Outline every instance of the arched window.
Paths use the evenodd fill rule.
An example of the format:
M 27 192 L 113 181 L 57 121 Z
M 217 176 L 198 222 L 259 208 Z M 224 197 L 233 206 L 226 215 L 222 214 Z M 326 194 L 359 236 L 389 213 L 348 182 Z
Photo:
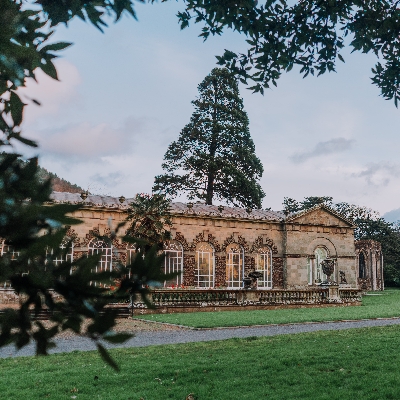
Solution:
M 112 247 L 111 243 L 108 243 L 104 240 L 97 239 L 93 239 L 88 246 L 88 256 L 94 255 L 101 254 L 101 257 L 96 267 L 95 272 L 108 271 L 106 270 L 112 271 Z
M 237 244 L 231 244 L 227 247 L 226 276 L 226 282 L 228 288 L 239 288 L 243 286 L 244 259 L 244 254 L 243 250 L 241 246 Z
M 265 247 L 260 249 L 257 255 L 256 262 L 256 271 L 258 271 L 264 275 L 258 279 L 258 288 L 263 289 L 272 289 L 272 253 L 270 248 Z
M 195 282 L 197 287 L 204 288 L 210 288 L 214 287 L 214 274 L 215 266 L 214 249 L 210 244 L 206 243 L 201 243 L 197 245 L 196 255 L 196 259 Z
M 365 279 L 366 277 L 366 258 L 364 252 L 360 252 L 359 255 L 359 278 Z
M 178 275 L 168 281 L 164 281 L 164 286 L 181 285 L 183 281 L 183 250 L 182 246 L 179 242 L 175 241 L 170 241 L 164 248 L 165 257 L 164 264 L 164 274 L 176 273 L 180 273 Z
M 326 248 L 322 247 L 317 247 L 315 251 L 314 250 L 315 259 L 313 272 L 314 282 L 318 284 L 323 282 L 327 280 L 327 276 L 323 273 L 322 268 L 321 262 L 328 258 L 328 252 Z

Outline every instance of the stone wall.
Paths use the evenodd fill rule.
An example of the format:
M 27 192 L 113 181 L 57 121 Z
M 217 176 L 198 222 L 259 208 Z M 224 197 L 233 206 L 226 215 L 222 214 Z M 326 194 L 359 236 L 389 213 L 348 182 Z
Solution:
M 196 246 L 200 243 L 209 243 L 214 250 L 215 262 L 214 284 L 218 286 L 226 286 L 226 274 L 227 246 L 234 243 L 240 246 L 244 252 L 244 276 L 254 270 L 258 253 L 261 248 L 270 248 L 272 255 L 272 274 L 273 288 L 308 288 L 316 283 L 309 284 L 309 265 L 315 258 L 315 250 L 319 247 L 326 249 L 328 256 L 335 260 L 335 272 L 332 278 L 340 284 L 339 271 L 343 272 L 347 282 L 342 287 L 356 288 L 359 284 L 356 265 L 356 252 L 354 244 L 354 225 L 323 206 L 297 215 L 285 217 L 280 213 L 265 211 L 247 213 L 241 209 L 227 209 L 218 212 L 216 206 L 195 205 L 190 208 L 182 203 L 177 203 L 172 213 L 172 239 L 178 241 L 182 246 L 184 254 L 183 263 L 183 285 L 188 286 L 195 286 L 196 254 Z M 97 233 L 108 236 L 116 225 L 126 219 L 126 209 L 115 204 L 108 206 L 97 206 L 92 203 L 74 213 L 75 217 L 82 219 L 84 223 L 73 227 L 69 232 L 69 236 L 74 239 L 75 253 L 81 255 L 87 252 L 89 243 Z M 126 245 L 116 238 L 112 243 L 118 254 L 113 256 L 123 261 L 125 257 Z M 376 282 L 382 281 L 382 270 L 376 272 Z M 125 235 L 125 230 L 121 230 L 120 236 Z

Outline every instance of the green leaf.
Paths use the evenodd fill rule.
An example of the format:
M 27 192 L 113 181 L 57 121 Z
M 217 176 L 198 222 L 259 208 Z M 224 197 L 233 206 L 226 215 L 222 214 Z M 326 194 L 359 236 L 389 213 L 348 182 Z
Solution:
M 134 336 L 135 335 L 124 333 L 120 333 L 118 334 L 114 334 L 104 335 L 103 338 L 105 340 L 108 342 L 113 343 L 122 343 L 128 340 Z
M 59 43 L 55 43 L 48 45 L 45 46 L 40 50 L 45 52 L 52 51 L 59 51 L 64 49 L 72 45 L 72 43 L 66 42 L 57 42 Z
M 99 343 L 97 343 L 97 348 L 103 360 L 112 367 L 115 371 L 119 372 L 120 370 L 119 366 L 117 365 L 108 352 L 104 346 L 103 346 Z
M 56 80 L 58 80 L 58 77 L 56 69 L 54 65 L 50 60 L 46 60 L 46 63 L 41 63 L 40 67 L 47 75 Z
M 10 99 L 10 103 L 11 113 L 14 124 L 14 125 L 18 126 L 21 124 L 23 115 L 23 109 L 25 104 L 21 101 L 20 97 L 13 91 L 11 91 Z

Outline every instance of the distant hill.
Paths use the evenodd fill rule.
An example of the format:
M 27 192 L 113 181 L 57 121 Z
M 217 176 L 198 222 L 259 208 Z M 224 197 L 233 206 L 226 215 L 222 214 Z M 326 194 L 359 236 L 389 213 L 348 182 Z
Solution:
M 38 176 L 41 181 L 44 181 L 50 178 L 52 183 L 52 187 L 53 191 L 61 192 L 80 193 L 84 191 L 80 186 L 71 183 L 59 177 L 55 174 L 42 167 L 38 166 Z
M 392 223 L 400 220 L 400 208 L 389 211 L 383 215 L 383 217 L 386 221 Z

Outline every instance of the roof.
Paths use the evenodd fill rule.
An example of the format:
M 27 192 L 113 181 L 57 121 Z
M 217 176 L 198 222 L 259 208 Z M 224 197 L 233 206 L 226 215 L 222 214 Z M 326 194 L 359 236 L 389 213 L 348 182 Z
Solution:
M 226 218 L 236 218 L 260 220 L 264 220 L 279 221 L 283 220 L 285 216 L 283 212 L 267 210 L 257 209 L 247 211 L 245 208 L 223 206 L 223 207 L 212 205 L 207 205 L 203 203 L 194 203 L 192 207 L 188 208 L 188 204 L 179 202 L 175 202 L 171 204 L 171 213 L 178 215 L 195 215 L 214 216 Z
M 276 211 L 257 209 L 248 211 L 244 208 L 223 206 L 223 208 L 215 205 L 207 205 L 203 203 L 192 203 L 172 202 L 170 211 L 172 215 L 203 216 L 209 216 L 227 218 L 235 218 L 259 220 L 281 221 L 285 219 L 284 213 L 280 211 Z M 95 207 L 126 210 L 134 199 L 129 198 L 120 203 L 119 197 L 92 195 L 89 194 L 84 201 L 79 193 L 53 192 L 50 197 L 54 203 L 79 204 L 90 207 Z
M 355 228 L 355 224 L 353 222 L 346 218 L 341 214 L 324 204 L 319 204 L 311 208 L 301 211 L 297 213 L 292 213 L 286 217 L 286 221 L 288 222 L 292 222 L 302 216 L 310 213 L 319 209 L 322 209 L 328 212 L 349 225 Z

